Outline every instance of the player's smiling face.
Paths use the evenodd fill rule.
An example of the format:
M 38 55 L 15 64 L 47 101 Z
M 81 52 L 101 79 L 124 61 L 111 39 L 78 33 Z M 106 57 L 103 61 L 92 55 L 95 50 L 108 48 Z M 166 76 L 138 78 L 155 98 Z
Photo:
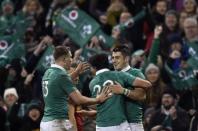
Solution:
M 123 56 L 121 52 L 112 52 L 112 62 L 115 70 L 121 70 L 126 67 L 127 63 L 126 57 Z

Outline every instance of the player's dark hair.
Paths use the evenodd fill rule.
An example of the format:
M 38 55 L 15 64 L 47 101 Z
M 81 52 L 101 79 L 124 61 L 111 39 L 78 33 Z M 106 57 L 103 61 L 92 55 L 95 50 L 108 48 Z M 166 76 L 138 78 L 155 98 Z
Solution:
M 94 67 L 97 71 L 98 70 L 106 68 L 109 68 L 109 64 L 108 57 L 106 54 L 97 54 L 95 55 L 91 57 L 90 56 L 89 62 L 93 68 Z
M 55 60 L 56 60 L 61 57 L 64 56 L 70 55 L 69 54 L 70 50 L 68 50 L 70 49 L 64 46 L 58 46 L 56 47 L 55 48 L 53 55 Z
M 125 45 L 118 45 L 114 47 L 113 52 L 121 52 L 123 56 L 130 56 L 131 55 L 130 52 L 129 47 Z

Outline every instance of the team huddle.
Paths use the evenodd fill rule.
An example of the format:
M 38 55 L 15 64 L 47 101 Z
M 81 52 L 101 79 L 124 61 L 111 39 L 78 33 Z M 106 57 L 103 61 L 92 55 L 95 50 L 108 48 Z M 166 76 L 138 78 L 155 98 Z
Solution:
M 151 83 L 145 79 L 144 75 L 140 70 L 129 67 L 129 57 L 130 53 L 128 47 L 123 45 L 119 45 L 114 48 L 112 52 L 112 60 L 113 66 L 115 71 L 110 71 L 109 66 L 109 62 L 107 54 L 98 54 L 93 56 L 89 59 L 89 63 L 91 67 L 91 71 L 95 76 L 89 84 L 89 88 L 91 92 L 92 98 L 89 98 L 82 95 L 80 93 L 72 83 L 73 78 L 79 75 L 79 70 L 76 70 L 69 74 L 68 73 L 71 63 L 71 53 L 67 48 L 63 46 L 59 46 L 55 48 L 54 55 L 55 62 L 45 73 L 42 80 L 43 95 L 44 99 L 45 105 L 44 115 L 40 126 L 42 131 L 64 131 L 66 130 L 73 131 L 74 129 L 72 125 L 68 119 L 68 102 L 67 97 L 74 103 L 78 105 L 96 105 L 95 113 L 96 115 L 96 131 L 143 131 L 142 116 L 142 102 L 146 97 L 146 90 L 151 87 Z

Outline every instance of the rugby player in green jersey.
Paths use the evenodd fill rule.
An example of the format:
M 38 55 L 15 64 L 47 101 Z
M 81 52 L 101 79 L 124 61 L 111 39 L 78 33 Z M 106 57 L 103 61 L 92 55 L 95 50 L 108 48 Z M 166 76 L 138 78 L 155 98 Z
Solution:
M 122 93 L 123 95 L 119 95 L 113 94 L 111 95 L 113 96 L 103 103 L 97 105 L 96 110 L 97 110 L 96 123 L 96 131 L 129 131 L 131 130 L 127 121 L 127 117 L 125 111 L 125 104 L 124 95 L 130 97 L 132 93 L 129 89 L 125 89 L 128 87 L 136 86 L 147 89 L 147 88 L 151 87 L 151 83 L 149 81 L 138 78 L 133 76 L 128 73 L 115 71 L 111 71 L 108 69 L 109 65 L 108 56 L 104 54 L 99 54 L 90 58 L 89 62 L 91 65 L 91 69 L 93 73 L 94 71 L 96 75 L 90 83 L 90 90 L 92 94 L 92 97 L 97 97 L 97 94 L 100 93 L 103 88 L 107 86 L 113 88 L 113 84 L 116 88 L 121 86 L 114 85 L 115 81 L 119 83 L 123 87 L 125 87 Z
M 128 121 L 132 131 L 144 131 L 143 125 L 142 122 L 142 102 L 146 97 L 146 93 L 145 89 L 141 88 L 136 88 L 135 86 L 131 86 L 130 89 L 132 89 L 131 97 L 130 98 L 126 97 L 125 99 L 125 103 L 127 120 Z M 136 77 L 140 77 L 139 78 L 145 79 L 145 77 L 143 73 L 138 69 L 137 69 L 130 67 L 129 62 L 130 56 L 130 52 L 128 47 L 124 45 L 119 45 L 115 47 L 112 52 L 112 62 L 115 70 L 119 71 L 126 72 Z M 124 88 L 126 88 L 125 85 Z M 119 93 L 119 92 L 120 91 L 116 92 Z M 120 93 L 122 93 L 121 91 Z
M 75 88 L 67 71 L 70 67 L 71 63 L 71 53 L 66 47 L 62 46 L 57 46 L 53 54 L 55 60 L 55 64 L 52 65 L 45 73 L 42 79 L 42 87 L 43 95 L 45 106 L 44 111 L 44 115 L 41 122 L 40 127 L 41 131 L 73 131 L 73 128 L 71 124 L 68 119 L 68 113 L 67 100 L 68 96 L 76 105 L 85 104 L 89 105 L 92 104 L 98 104 L 103 102 L 110 97 L 108 95 L 108 91 L 105 87 L 103 91 L 95 98 L 89 98 L 81 95 L 77 89 Z
M 142 88 L 137 88 L 134 86 L 129 88 L 134 90 L 130 93 L 132 94 L 130 98 L 126 97 L 125 99 L 125 103 L 127 120 L 129 123 L 130 127 L 132 131 L 144 131 L 143 125 L 142 122 L 142 102 L 146 97 L 146 90 Z M 137 69 L 130 67 L 129 62 L 130 56 L 130 52 L 128 47 L 124 45 L 119 45 L 115 47 L 112 52 L 112 62 L 115 70 L 119 71 L 126 72 L 136 77 L 140 77 L 139 78 L 145 79 L 145 77 L 143 73 L 138 69 Z M 118 95 L 119 93 L 119 91 L 117 91 Z M 123 90 L 119 90 L 121 91 Z M 116 93 L 115 91 L 114 93 Z M 123 92 L 120 92 L 121 93 Z

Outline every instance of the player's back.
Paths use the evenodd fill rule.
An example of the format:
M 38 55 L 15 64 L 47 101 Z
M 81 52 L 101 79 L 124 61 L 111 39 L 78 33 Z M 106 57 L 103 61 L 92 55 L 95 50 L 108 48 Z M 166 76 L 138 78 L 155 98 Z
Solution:
M 66 92 L 64 92 L 63 88 L 61 83 L 67 81 L 63 81 L 65 77 L 69 77 L 67 74 L 67 72 L 60 69 L 59 68 L 51 67 L 45 73 L 42 80 L 42 84 L 43 96 L 45 104 L 45 107 L 43 121 L 47 121 L 59 118 L 63 118 L 63 119 L 67 116 L 66 111 L 67 113 L 67 107 L 66 100 L 67 102 Z
M 113 96 L 103 103 L 98 105 L 97 106 L 97 116 L 96 121 L 97 125 L 102 127 L 119 125 L 121 123 L 127 120 L 126 119 L 126 118 L 124 110 L 124 99 L 123 95 L 117 95 L 113 94 Z M 128 83 L 125 80 L 124 76 L 123 75 L 122 76 L 123 72 L 109 71 L 105 71 L 95 76 L 95 78 L 91 81 L 90 85 L 90 89 L 93 97 L 96 97 L 97 93 L 101 91 L 104 87 L 110 84 L 112 84 L 116 81 L 120 83 L 123 87 L 124 86 Z M 131 82 L 132 84 L 132 81 Z

